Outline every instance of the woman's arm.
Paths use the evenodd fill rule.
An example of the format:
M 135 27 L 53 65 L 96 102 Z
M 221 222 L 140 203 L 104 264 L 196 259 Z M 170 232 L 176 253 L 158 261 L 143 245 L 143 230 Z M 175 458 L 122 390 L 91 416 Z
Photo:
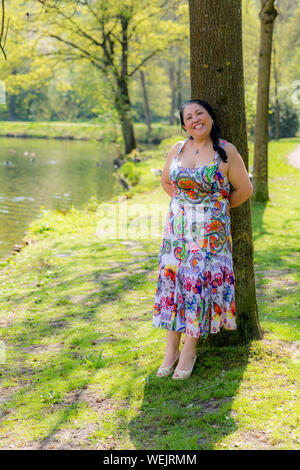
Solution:
M 174 192 L 174 187 L 172 183 L 164 182 L 166 181 L 161 181 L 161 184 L 166 193 L 171 197 L 173 196 Z
M 226 153 L 228 157 L 228 172 L 227 177 L 228 179 L 235 189 L 231 192 L 229 196 L 230 208 L 238 207 L 250 198 L 253 192 L 253 188 L 250 180 L 248 172 L 246 168 L 243 160 L 241 156 L 234 145 L 228 142 L 227 143 L 225 149 Z
M 169 176 L 170 166 L 173 159 L 177 152 L 179 146 L 181 142 L 177 142 L 170 150 L 167 155 L 166 158 L 166 162 L 164 168 L 162 172 L 161 180 L 161 184 L 165 192 L 171 197 L 173 196 L 174 192 L 174 187 L 173 185 L 170 181 Z

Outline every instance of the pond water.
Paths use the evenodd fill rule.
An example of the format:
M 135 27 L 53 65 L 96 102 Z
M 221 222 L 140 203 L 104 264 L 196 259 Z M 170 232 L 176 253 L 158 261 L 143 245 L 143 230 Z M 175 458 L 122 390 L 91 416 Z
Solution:
M 79 209 L 94 195 L 100 200 L 107 200 L 121 192 L 121 186 L 117 178 L 113 174 L 113 161 L 116 156 L 116 148 L 112 143 L 43 139 L 0 138 L 0 259 L 5 258 L 12 250 L 15 244 L 21 241 L 30 222 L 38 216 L 44 208 L 49 209 L 66 209 L 72 205 Z

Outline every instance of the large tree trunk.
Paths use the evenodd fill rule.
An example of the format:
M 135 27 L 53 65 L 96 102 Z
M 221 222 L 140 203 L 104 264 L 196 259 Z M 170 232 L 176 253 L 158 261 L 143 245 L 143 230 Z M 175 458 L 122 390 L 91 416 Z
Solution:
M 248 152 L 245 111 L 242 45 L 242 33 L 241 0 L 230 2 L 226 0 L 219 0 L 213 3 L 209 0 L 189 0 L 190 11 L 191 83 L 192 98 L 198 98 L 203 99 L 212 105 L 216 112 L 219 124 L 222 131 L 221 137 L 233 143 L 241 154 L 248 170 Z M 260 339 L 262 335 L 258 319 L 253 258 L 252 225 L 251 221 L 250 200 L 235 208 L 230 210 L 233 247 L 233 262 L 235 277 L 236 307 L 237 315 L 237 331 L 223 331 L 209 337 L 207 341 L 216 346 L 246 344 L 254 339 Z
M 145 118 L 147 126 L 148 136 L 148 140 L 150 140 L 152 130 L 151 125 L 151 120 L 150 109 L 148 100 L 147 87 L 146 89 L 145 77 L 144 73 L 142 69 L 140 69 L 140 74 L 143 96 L 144 106 Z
M 260 39 L 260 46 L 258 66 L 257 110 L 256 111 L 255 134 L 254 159 L 253 178 L 253 191 L 252 200 L 264 202 L 269 200 L 268 189 L 268 138 L 269 116 L 269 100 L 270 78 L 272 43 L 272 38 L 274 22 L 277 15 L 277 11 L 274 5 L 274 0 L 261 0 L 261 10 L 259 16 L 261 20 Z

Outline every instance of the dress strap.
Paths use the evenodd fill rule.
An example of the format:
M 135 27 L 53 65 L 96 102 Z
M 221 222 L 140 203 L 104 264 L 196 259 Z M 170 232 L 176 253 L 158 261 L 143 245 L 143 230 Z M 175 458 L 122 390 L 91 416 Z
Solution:
M 219 162 L 221 157 L 220 156 L 218 152 L 217 151 L 213 160 L 217 162 Z
M 219 139 L 219 146 L 223 148 L 224 148 L 225 144 L 226 144 L 226 140 L 224 139 Z
M 187 140 L 181 141 L 181 142 L 179 146 L 178 145 L 178 149 L 175 157 L 177 159 L 182 149 L 189 138 L 185 139 Z
M 224 148 L 226 142 L 227 141 L 223 139 L 219 139 L 219 146 L 222 148 Z M 215 160 L 219 162 L 218 163 L 221 161 L 221 157 L 218 152 L 217 152 L 215 156 Z

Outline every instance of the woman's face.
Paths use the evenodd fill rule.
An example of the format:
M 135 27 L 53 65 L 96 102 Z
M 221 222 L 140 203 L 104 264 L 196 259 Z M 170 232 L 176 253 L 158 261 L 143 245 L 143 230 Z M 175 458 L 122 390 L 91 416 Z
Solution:
M 213 123 L 213 119 L 204 107 L 196 103 L 192 103 L 187 105 L 184 109 L 183 114 L 184 127 L 187 133 L 193 137 L 201 136 L 210 135 L 211 130 Z

